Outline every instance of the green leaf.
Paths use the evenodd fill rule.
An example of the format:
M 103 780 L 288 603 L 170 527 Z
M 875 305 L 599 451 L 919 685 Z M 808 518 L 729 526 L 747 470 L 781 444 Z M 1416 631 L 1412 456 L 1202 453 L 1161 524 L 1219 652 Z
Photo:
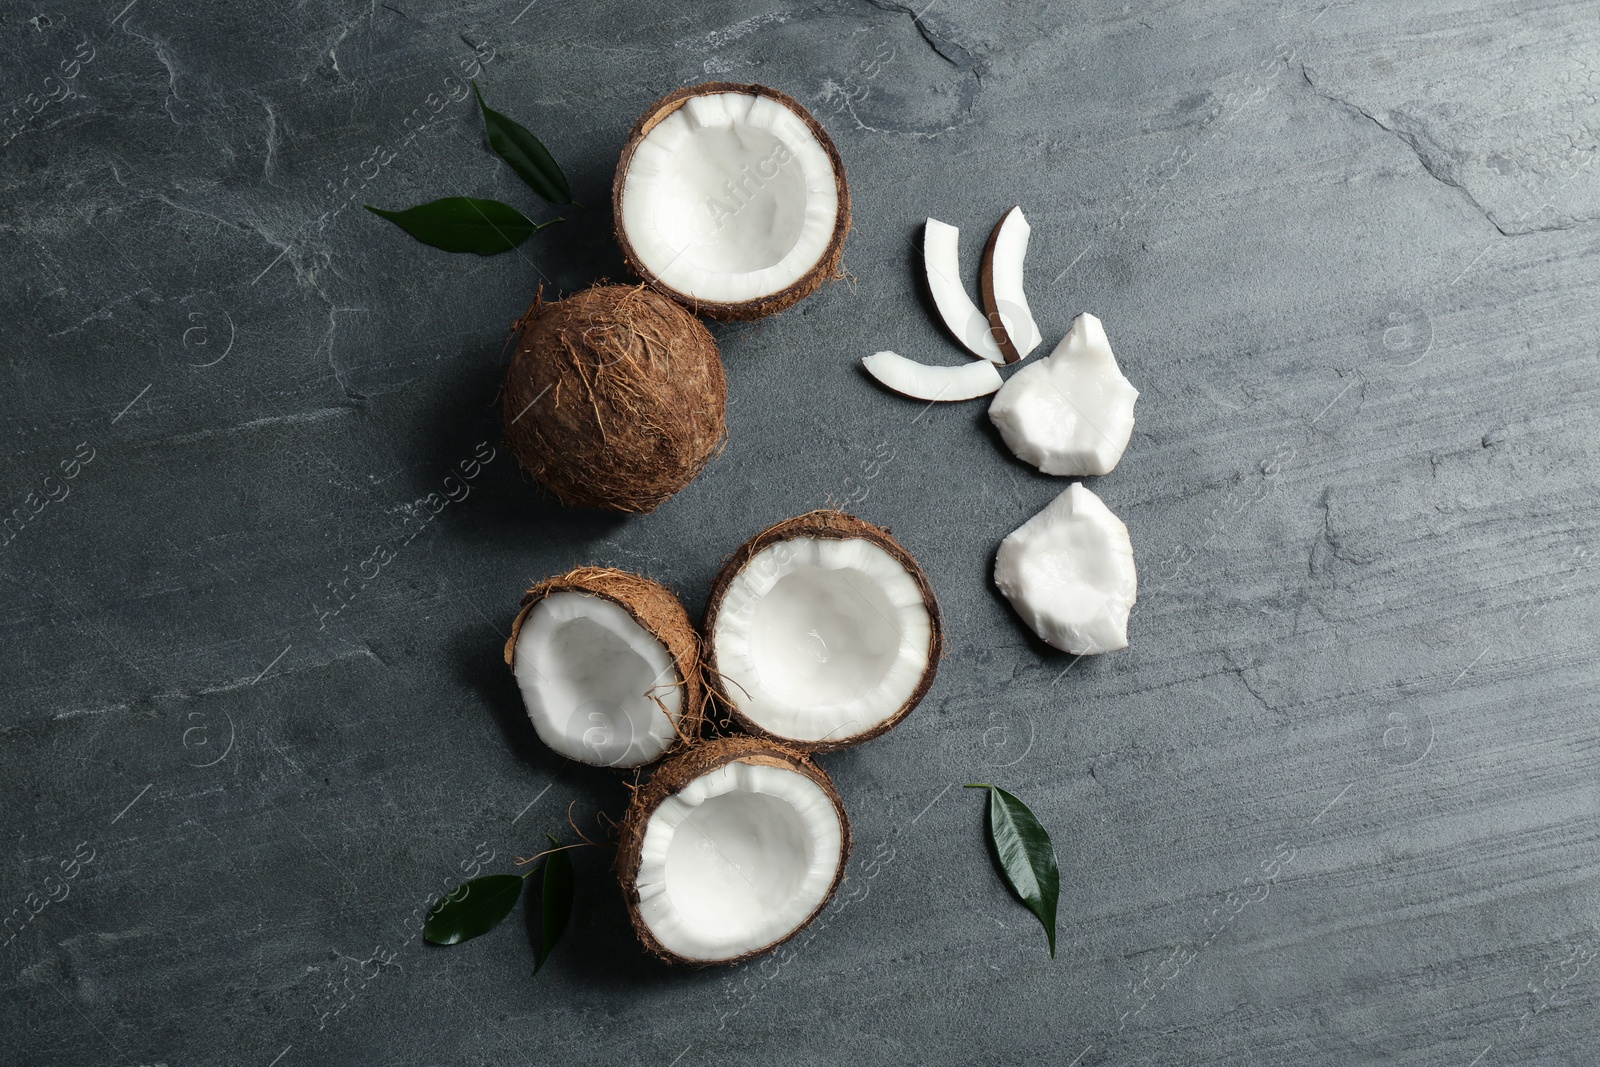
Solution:
M 523 875 L 497 874 L 474 879 L 458 887 L 439 901 L 428 915 L 424 929 L 424 940 L 441 945 L 453 945 L 476 937 L 494 928 L 510 913 L 519 898 L 524 882 Z
M 419 241 L 450 252 L 492 255 L 510 250 L 521 244 L 534 232 L 560 219 L 536 225 L 514 207 L 495 200 L 466 197 L 448 197 L 399 211 L 390 211 L 364 205 L 371 212 L 396 224 Z
M 490 145 L 539 196 L 553 204 L 573 204 L 569 184 L 561 169 L 547 149 L 533 133 L 516 121 L 488 107 L 474 79 L 472 84 L 483 115 Z
M 575 873 L 568 851 L 562 850 L 552 853 L 545 861 L 543 874 L 541 943 L 536 954 L 535 975 L 542 968 L 566 928 L 575 901 Z M 552 835 L 552 844 L 559 844 Z
M 1051 958 L 1055 957 L 1056 937 L 1056 917 L 1059 893 L 1059 871 L 1051 838 L 1028 807 L 1013 794 L 992 785 L 971 783 L 967 788 L 989 789 L 988 818 L 989 839 L 997 866 L 1008 885 L 1019 898 L 1037 917 L 1047 933 Z

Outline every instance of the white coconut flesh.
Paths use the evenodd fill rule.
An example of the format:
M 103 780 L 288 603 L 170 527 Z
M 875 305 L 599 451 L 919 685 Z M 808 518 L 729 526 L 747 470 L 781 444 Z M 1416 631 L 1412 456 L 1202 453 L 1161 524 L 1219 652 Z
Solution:
M 999 390 L 989 408 L 990 417 L 1010 450 L 1045 473 L 1059 475 L 1101 475 L 1111 472 L 1124 453 L 1134 426 L 1133 408 L 1139 393 L 1120 371 L 1100 319 L 1084 313 L 1075 319 L 1068 333 L 1049 356 L 1017 371 Z
M 541 599 L 525 616 L 514 647 L 513 670 L 529 716 L 540 738 L 559 754 L 590 764 L 615 767 L 637 767 L 659 758 L 677 739 L 675 725 L 683 711 L 683 680 L 667 647 L 624 608 L 609 599 L 568 590 L 555 592 Z
M 994 337 L 987 317 L 972 300 L 962 280 L 959 258 L 959 229 L 932 218 L 926 220 L 923 251 L 929 291 L 940 317 L 951 334 L 974 355 L 1002 365 L 1006 360 Z
M 1098 654 L 1127 647 L 1127 622 L 1137 594 L 1137 578 L 1128 529 L 1093 492 L 1075 483 L 1044 509 L 1003 540 L 997 554 L 994 576 L 996 585 L 1031 629 L 1049 645 L 1077 655 Z
M 862 359 L 863 366 L 870 375 L 886 387 L 905 396 L 928 401 L 962 401 L 994 393 L 1002 387 L 1003 381 L 993 363 L 986 361 L 950 366 L 924 364 L 890 351 L 881 351 Z
M 683 958 L 708 962 L 727 960 L 770 946 L 803 924 L 828 895 L 842 858 L 843 835 L 838 813 L 828 795 L 808 777 L 794 770 L 765 764 L 731 762 L 708 772 L 665 800 L 649 816 L 636 877 L 640 917 L 663 948 Z
M 992 294 L 993 310 L 998 316 L 1002 327 L 1016 353 L 1015 360 L 1023 359 L 1034 350 L 1043 339 L 1034 319 L 1023 288 L 1023 272 L 1031 228 L 1019 207 L 1013 207 L 997 225 L 984 267 L 989 274 L 985 292 Z
M 880 546 L 868 540 L 798 537 L 771 545 L 754 555 L 727 587 L 711 638 L 727 696 L 747 719 L 773 736 L 800 742 L 839 742 L 869 732 L 894 716 L 916 692 L 929 664 L 932 621 L 919 586 L 903 565 Z
M 666 286 L 695 299 L 723 303 L 742 303 L 784 290 L 807 275 L 827 253 L 839 213 L 839 189 L 829 154 L 802 118 L 773 98 L 737 93 L 714 93 L 692 97 L 651 129 L 636 146 L 624 180 L 622 223 L 640 265 Z

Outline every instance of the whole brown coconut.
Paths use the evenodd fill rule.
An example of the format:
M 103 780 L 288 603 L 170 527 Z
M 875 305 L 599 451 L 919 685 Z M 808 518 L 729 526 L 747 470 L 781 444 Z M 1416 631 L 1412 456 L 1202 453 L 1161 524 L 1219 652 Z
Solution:
M 815 292 L 825 282 L 842 276 L 841 263 L 845 240 L 851 226 L 851 201 L 844 164 L 831 138 L 809 110 L 788 94 L 764 85 L 721 82 L 709 82 L 677 89 L 650 106 L 635 124 L 620 156 L 613 183 L 614 232 L 629 269 L 648 284 L 690 308 L 694 313 L 718 320 L 731 321 L 750 320 L 781 312 Z M 641 142 L 663 121 L 696 98 L 719 94 L 741 94 L 777 102 L 797 117 L 826 156 L 833 175 L 837 208 L 833 229 L 821 254 L 803 275 L 782 289 L 743 300 L 727 301 L 708 299 L 673 287 L 646 266 L 624 224 L 624 195 L 627 177 Z M 748 170 L 730 176 L 729 190 L 752 181 Z M 736 204 L 739 191 L 731 193 Z
M 850 823 L 842 800 L 830 777 L 804 752 L 771 740 L 739 736 L 711 738 L 690 746 L 660 766 L 646 784 L 638 788 L 620 826 L 616 865 L 624 899 L 633 927 L 647 951 L 670 963 L 695 965 L 736 964 L 765 953 L 788 941 L 814 920 L 832 898 L 842 880 L 851 849 Z M 814 782 L 831 802 L 840 826 L 841 850 L 832 882 L 816 907 L 781 937 L 731 958 L 712 960 L 694 959 L 669 950 L 659 941 L 641 915 L 641 899 L 637 884 L 644 840 L 650 819 L 662 802 L 701 777 L 733 762 L 763 764 L 797 772 Z
M 624 512 L 649 512 L 690 483 L 725 440 L 726 381 L 716 342 L 704 326 L 677 303 L 647 288 L 601 285 L 548 305 L 537 299 L 521 323 L 516 352 L 507 373 L 504 391 L 505 441 L 525 471 L 565 504 Z
M 614 568 L 581 567 L 538 583 L 526 592 L 504 648 L 504 662 L 516 672 L 516 649 L 519 635 L 530 612 L 543 600 L 555 593 L 574 592 L 607 600 L 621 607 L 665 647 L 684 686 L 680 715 L 675 725 L 678 739 L 645 762 L 650 762 L 698 738 L 701 731 L 708 695 L 703 680 L 698 637 L 680 600 L 669 588 L 651 579 Z M 562 743 L 571 739 L 553 736 L 546 742 L 569 757 L 594 762 L 584 751 L 569 751 Z M 605 765 L 632 768 L 640 763 L 609 763 Z

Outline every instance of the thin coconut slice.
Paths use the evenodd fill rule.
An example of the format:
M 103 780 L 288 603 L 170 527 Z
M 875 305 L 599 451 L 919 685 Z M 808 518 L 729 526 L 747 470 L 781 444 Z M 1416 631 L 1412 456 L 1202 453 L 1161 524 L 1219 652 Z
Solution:
M 926 220 L 923 251 L 929 292 L 942 321 L 953 337 L 974 355 L 999 364 L 1007 361 L 993 334 L 989 321 L 972 300 L 962 280 L 959 258 L 959 229 L 931 217 Z
M 1031 629 L 1049 645 L 1077 655 L 1098 654 L 1127 647 L 1127 621 L 1137 595 L 1137 576 L 1127 528 L 1093 492 L 1074 483 L 1048 506 L 1004 539 L 996 557 L 994 582 Z
M 891 351 L 881 351 L 862 359 L 864 369 L 875 379 L 890 389 L 909 397 L 929 401 L 962 401 L 994 393 L 1002 387 L 1003 381 L 993 363 L 985 361 L 955 366 L 936 366 L 920 363 Z
M 1031 312 L 1023 286 L 1023 270 L 1031 229 L 1020 208 L 1014 206 L 994 228 L 985 250 L 981 275 L 981 291 L 992 335 L 1008 363 L 1024 359 L 1043 339 Z
M 942 650 L 942 628 L 933 590 L 921 568 L 888 531 L 841 512 L 820 510 L 777 524 L 746 543 L 726 563 L 713 583 L 704 625 L 709 673 L 732 718 L 748 731 L 815 751 L 837 749 L 878 736 L 907 716 L 930 688 Z
M 1126 449 L 1134 426 L 1133 409 L 1139 393 L 1121 373 L 1100 319 L 1084 313 L 1075 319 L 1067 335 L 1048 357 L 1018 371 L 1002 386 L 989 407 L 989 416 L 1014 454 L 1044 472 L 1057 475 L 1103 475 L 1114 469 Z
M 850 847 L 849 823 L 840 796 L 828 776 L 797 749 L 753 738 L 729 737 L 701 742 L 661 767 L 635 795 L 622 824 L 616 863 L 632 924 L 647 949 L 670 962 L 697 964 L 735 963 L 767 951 L 794 936 L 817 915 L 840 884 Z
M 654 762 L 680 741 L 699 732 L 704 706 L 697 637 L 682 605 L 667 588 L 646 578 L 609 568 L 584 567 L 533 586 L 526 595 L 505 648 L 505 660 L 514 673 L 528 713 L 538 735 L 550 748 L 569 758 L 593 765 L 632 768 Z
M 844 167 L 833 142 L 812 115 L 790 96 L 765 86 L 714 82 L 677 90 L 649 108 L 637 123 L 621 155 L 613 186 L 616 234 L 629 267 L 653 287 L 702 314 L 716 319 L 751 319 L 783 310 L 811 293 L 837 272 L 850 222 L 850 202 Z

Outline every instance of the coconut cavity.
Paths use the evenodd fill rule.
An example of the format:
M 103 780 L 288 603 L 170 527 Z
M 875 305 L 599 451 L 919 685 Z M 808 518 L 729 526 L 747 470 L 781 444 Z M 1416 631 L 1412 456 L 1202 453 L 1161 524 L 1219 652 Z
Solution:
M 787 95 L 764 86 L 711 83 L 675 91 L 648 110 L 638 122 L 622 154 L 613 187 L 616 234 L 631 269 L 652 286 L 709 318 L 749 319 L 781 311 L 810 294 L 837 271 L 850 221 L 850 202 L 843 164 L 829 136 L 803 106 Z
M 790 938 L 814 918 L 840 883 L 849 848 L 849 825 L 840 797 L 827 775 L 796 749 L 754 738 L 728 737 L 700 742 L 666 764 L 637 792 L 622 825 L 617 864 L 632 922 L 647 949 L 670 961 L 703 964 L 734 962 L 768 950 Z
M 682 605 L 668 589 L 648 579 L 609 568 L 581 568 L 533 587 L 525 597 L 505 650 L 534 728 L 545 744 L 562 755 L 588 764 L 628 768 L 653 762 L 698 729 L 704 707 L 696 636 Z
M 675 302 L 643 287 L 598 286 L 553 303 L 536 302 L 522 322 L 517 350 L 506 376 L 503 405 L 507 442 L 524 470 L 565 504 L 627 512 L 649 512 L 684 487 L 700 472 L 725 439 L 726 382 L 716 343 L 704 326 Z
M 942 649 L 942 629 L 932 588 L 918 564 L 886 530 L 840 512 L 817 511 L 780 523 L 748 542 L 726 563 L 713 584 L 705 622 L 707 660 L 719 693 L 734 720 L 749 731 L 811 750 L 829 750 L 854 744 L 885 732 L 913 709 L 931 685 Z

